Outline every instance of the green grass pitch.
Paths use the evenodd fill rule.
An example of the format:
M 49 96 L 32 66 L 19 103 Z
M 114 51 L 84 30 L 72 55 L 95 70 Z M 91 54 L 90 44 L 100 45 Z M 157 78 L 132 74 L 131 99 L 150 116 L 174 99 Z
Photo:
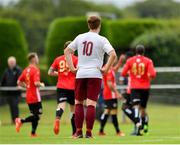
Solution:
M 154 104 L 150 103 L 148 109 L 149 114 L 150 118 L 150 134 L 145 136 L 138 137 L 129 135 L 132 130 L 132 124 L 128 121 L 130 123 L 122 124 L 121 121 L 121 113 L 123 112 L 119 111 L 119 119 L 121 130 L 126 133 L 126 137 L 116 137 L 115 132 L 113 125 L 110 123 L 107 124 L 105 128 L 106 136 L 100 137 L 97 135 L 100 123 L 96 122 L 93 132 L 95 139 L 79 139 L 75 140 L 70 138 L 71 132 L 71 126 L 69 122 L 69 113 L 68 108 L 64 115 L 61 122 L 61 129 L 59 135 L 54 135 L 53 130 L 53 126 L 56 104 L 56 102 L 51 100 L 52 101 L 43 101 L 43 109 L 44 113 L 43 114 L 37 131 L 38 137 L 36 138 L 30 138 L 30 132 L 31 128 L 30 124 L 24 124 L 21 129 L 20 133 L 16 133 L 14 125 L 10 125 L 10 119 L 9 110 L 8 106 L 0 107 L 0 118 L 1 122 L 0 131 L 0 143 L 2 144 L 7 143 L 12 144 L 17 143 L 17 144 L 21 143 L 34 144 L 65 144 L 123 144 L 127 143 L 132 144 L 151 144 L 155 143 L 160 144 L 172 144 L 176 143 L 176 144 L 180 143 L 180 108 L 177 106 L 166 105 Z M 25 116 L 29 115 L 28 108 L 25 103 L 21 103 L 20 106 L 21 117 L 25 117 Z M 120 106 L 119 109 L 120 111 Z

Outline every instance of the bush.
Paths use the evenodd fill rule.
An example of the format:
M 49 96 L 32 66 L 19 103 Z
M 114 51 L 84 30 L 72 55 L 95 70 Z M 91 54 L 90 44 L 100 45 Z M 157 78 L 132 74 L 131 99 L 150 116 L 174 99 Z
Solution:
M 180 64 L 179 53 L 180 55 L 180 39 L 179 41 L 180 35 L 180 29 L 162 29 L 160 30 L 154 31 L 143 34 L 135 39 L 131 44 L 132 48 L 136 46 L 138 44 L 144 44 L 147 49 L 146 55 L 147 55 L 153 59 L 155 63 L 156 66 L 179 66 Z
M 61 19 L 62 18 L 54 20 L 50 26 L 48 33 L 46 44 L 46 55 L 48 59 L 48 65 L 49 65 L 53 62 L 54 58 L 58 56 L 63 54 L 63 47 L 65 42 L 69 40 L 73 40 L 78 34 L 85 32 L 88 30 L 87 28 L 85 19 L 81 18 L 65 18 Z
M 27 46 L 24 35 L 19 24 L 15 21 L 13 20 L 1 19 L 0 22 L 0 50 L 1 54 L 0 59 L 0 74 L 2 74 L 2 73 L 7 66 L 7 58 L 10 56 L 15 56 L 17 60 L 18 65 L 22 67 L 24 67 L 27 63 L 27 58 L 26 60 L 27 52 Z
M 51 24 L 49 28 L 48 34 L 46 42 L 46 55 L 48 59 L 48 65 L 49 65 L 53 62 L 54 58 L 58 56 L 63 54 L 63 47 L 65 42 L 69 40 L 73 40 L 78 34 L 83 33 L 88 31 L 88 28 L 86 22 L 86 18 L 79 18 L 73 17 L 75 18 L 70 17 L 68 18 L 61 18 L 54 20 Z M 102 35 L 105 34 L 105 26 L 102 26 L 101 33 Z
M 163 23 L 159 21 L 151 19 L 146 20 L 138 19 L 136 20 L 127 20 L 109 21 L 107 24 L 108 29 L 105 31 L 107 32 L 106 34 L 108 38 L 112 45 L 116 48 L 126 49 L 130 47 L 131 42 L 137 37 L 146 31 L 153 28 L 158 27 L 162 27 Z

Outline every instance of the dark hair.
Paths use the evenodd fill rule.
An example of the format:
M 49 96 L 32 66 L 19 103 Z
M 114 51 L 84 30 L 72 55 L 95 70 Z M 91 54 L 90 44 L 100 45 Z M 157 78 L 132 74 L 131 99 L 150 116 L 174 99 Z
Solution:
M 73 41 L 68 41 L 66 42 L 65 42 L 64 46 L 64 50 L 69 44 Z
M 145 51 L 145 47 L 142 45 L 137 45 L 136 48 L 136 54 L 143 55 L 144 55 Z
M 100 26 L 101 22 L 101 18 L 98 16 L 92 16 L 88 17 L 87 21 L 89 28 L 93 30 L 98 28 Z
M 29 62 L 30 61 L 37 56 L 37 53 L 31 52 L 33 53 L 29 53 L 27 59 L 28 57 Z

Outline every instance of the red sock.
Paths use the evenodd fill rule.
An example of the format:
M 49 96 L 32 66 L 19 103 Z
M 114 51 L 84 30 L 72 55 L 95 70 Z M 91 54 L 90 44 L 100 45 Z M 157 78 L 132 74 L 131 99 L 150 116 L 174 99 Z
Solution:
M 84 118 L 84 109 L 82 104 L 76 104 L 75 107 L 75 123 L 77 131 L 78 134 L 82 134 L 82 130 Z
M 93 128 L 94 123 L 95 119 L 95 107 L 91 105 L 89 105 L 88 107 L 87 105 L 86 119 L 86 126 L 87 130 L 86 134 L 89 135 L 91 135 L 91 131 Z

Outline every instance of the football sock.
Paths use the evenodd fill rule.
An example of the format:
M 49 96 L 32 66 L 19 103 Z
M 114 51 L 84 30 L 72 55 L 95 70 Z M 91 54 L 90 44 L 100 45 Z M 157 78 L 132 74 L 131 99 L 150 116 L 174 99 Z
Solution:
M 118 122 L 117 115 L 111 115 L 112 119 L 112 122 L 115 128 L 117 133 L 120 132 L 119 126 Z
M 129 119 L 135 123 L 134 116 L 133 112 L 134 114 L 134 112 L 132 108 L 124 108 L 122 109 L 123 111 Z
M 73 112 L 71 119 L 72 130 L 72 134 L 74 134 L 76 132 L 75 119 L 75 114 Z
M 88 107 L 87 105 L 86 119 L 86 126 L 87 130 L 86 134 L 89 135 L 91 135 L 91 131 L 93 128 L 94 123 L 95 119 L 95 107 L 91 105 L 89 105 Z
M 38 115 L 34 115 L 34 118 L 32 122 L 32 132 L 30 133 L 35 134 L 38 124 L 39 119 L 40 119 Z
M 22 123 L 32 122 L 34 120 L 34 116 L 32 115 L 30 116 L 26 117 L 28 118 L 22 119 L 21 120 Z
M 102 114 L 100 119 L 101 119 L 100 132 L 103 132 L 104 130 L 105 125 L 109 116 L 108 114 L 103 114 L 105 113 Z
M 64 111 L 62 108 L 58 108 L 56 111 L 56 118 L 60 119 Z
M 76 104 L 75 107 L 75 120 L 76 130 L 77 128 L 76 133 L 78 134 L 82 134 L 82 130 L 84 119 L 84 111 L 83 104 Z
M 144 125 L 148 125 L 148 121 L 149 121 L 148 115 L 143 116 L 145 117 L 141 117 L 142 121 L 142 125 L 144 128 Z
M 139 109 L 137 108 L 133 108 L 133 110 L 134 120 L 135 124 L 140 123 Z

